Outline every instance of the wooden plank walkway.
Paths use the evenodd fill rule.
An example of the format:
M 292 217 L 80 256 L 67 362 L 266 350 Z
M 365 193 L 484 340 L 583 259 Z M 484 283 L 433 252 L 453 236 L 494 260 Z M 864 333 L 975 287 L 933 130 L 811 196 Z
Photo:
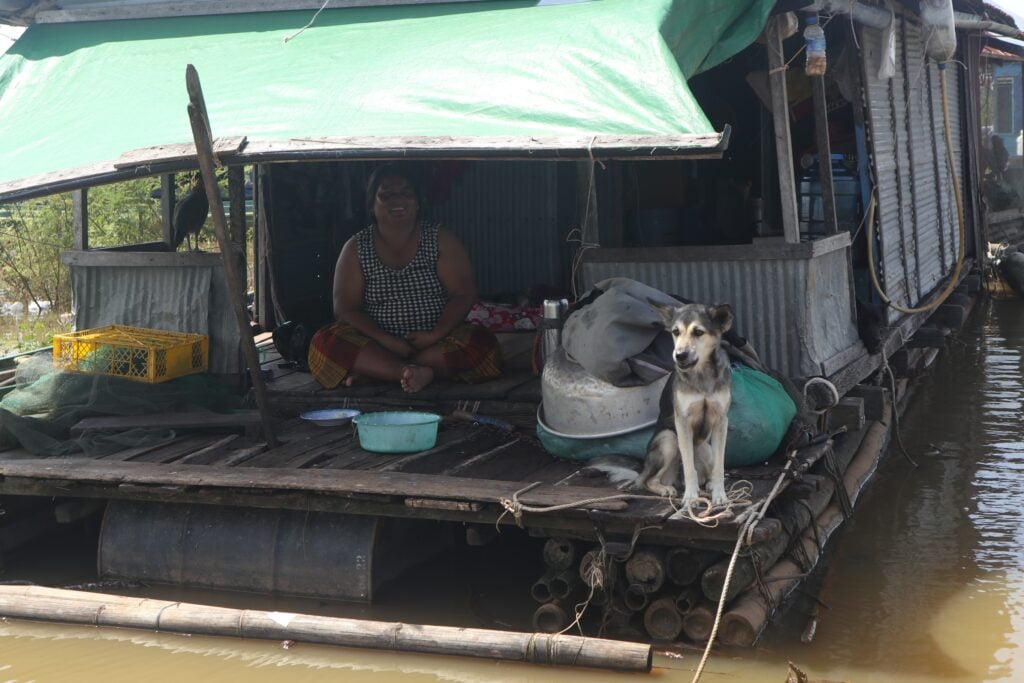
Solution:
M 155 424 L 178 426 L 177 436 L 159 443 L 127 449 L 101 457 L 42 458 L 18 449 L 0 452 L 0 494 L 112 498 L 313 510 L 396 517 L 411 517 L 489 524 L 515 524 L 502 502 L 520 491 L 519 502 L 532 507 L 561 507 L 556 511 L 523 513 L 521 521 L 526 528 L 587 539 L 628 539 L 642 526 L 646 542 L 702 544 L 731 549 L 737 526 L 727 520 L 711 529 L 686 519 L 669 519 L 675 511 L 666 499 L 591 500 L 621 494 L 601 476 L 588 476 L 584 462 L 553 459 L 534 438 L 540 380 L 524 368 L 510 370 L 503 379 L 474 386 L 438 381 L 429 395 L 408 395 L 396 387 L 373 385 L 325 391 L 305 373 L 282 365 L 275 351 L 264 351 L 264 369 L 275 369 L 275 380 L 267 386 L 280 419 L 275 431 L 282 444 L 269 449 L 248 415 L 201 418 L 190 414 L 162 416 Z M 507 420 L 517 428 L 510 432 L 446 417 L 441 424 L 436 446 L 428 451 L 404 455 L 370 453 L 361 448 L 351 426 L 323 428 L 294 417 L 306 405 L 354 406 L 364 410 L 412 407 L 449 415 L 454 409 L 469 409 Z M 775 468 L 730 471 L 727 484 L 741 478 L 751 481 L 754 501 L 762 501 L 773 484 Z M 757 528 L 757 539 L 769 538 L 782 528 L 777 520 L 768 519 Z M 822 457 L 826 444 L 801 454 L 808 464 Z M 90 429 L 112 426 L 105 417 L 82 426 Z M 270 339 L 265 337 L 258 344 L 266 348 Z

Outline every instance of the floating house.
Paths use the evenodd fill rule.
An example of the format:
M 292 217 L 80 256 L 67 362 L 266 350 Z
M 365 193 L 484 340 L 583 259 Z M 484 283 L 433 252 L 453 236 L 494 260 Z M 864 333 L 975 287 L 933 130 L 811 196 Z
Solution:
M 211 374 L 239 377 L 251 331 L 234 324 L 232 284 L 218 254 L 171 251 L 174 176 L 198 165 L 187 113 L 186 64 L 201 76 L 216 159 L 227 168 L 233 241 L 245 243 L 244 183 L 252 177 L 255 216 L 252 323 L 261 350 L 272 427 L 250 414 L 175 413 L 87 419 L 70 426 L 69 437 L 136 428 L 174 428 L 174 437 L 96 456 L 44 457 L 22 444 L 0 452 L 0 496 L 57 496 L 107 501 L 99 567 L 106 576 L 365 601 L 401 568 L 441 547 L 453 527 L 472 544 L 498 543 L 494 528 L 518 525 L 542 540 L 548 570 L 534 585 L 537 630 L 561 630 L 582 594 L 613 625 L 641 621 L 652 639 L 708 639 L 717 599 L 727 599 L 720 638 L 731 644 L 753 645 L 776 608 L 817 560 L 873 471 L 911 377 L 930 363 L 971 307 L 991 230 L 1022 240 L 1023 214 L 990 211 L 985 126 L 992 126 L 1010 153 L 1020 130 L 1020 48 L 1002 39 L 1022 37 L 1008 16 L 975 0 L 906 3 L 640 0 L 494 2 L 341 0 L 326 10 L 316 3 L 0 0 L 0 21 L 29 27 L 0 63 L 0 203 L 71 191 L 76 201 L 75 248 L 63 257 L 72 271 L 76 328 L 118 324 L 208 335 Z M 342 244 L 366 224 L 363 189 L 374 165 L 398 158 L 423 168 L 430 216 L 448 225 L 468 247 L 480 293 L 511 308 L 547 293 L 572 299 L 608 278 L 625 277 L 696 301 L 731 303 L 737 326 L 769 368 L 798 386 L 822 377 L 837 390 L 813 438 L 783 445 L 765 464 L 729 471 L 729 481 L 747 480 L 752 508 L 783 491 L 751 533 L 729 591 L 724 571 L 743 524 L 736 515 L 709 526 L 677 514 L 671 500 L 627 500 L 578 461 L 555 458 L 534 438 L 543 385 L 534 368 L 535 331 L 503 331 L 504 377 L 472 386 L 437 381 L 415 396 L 381 385 L 324 390 L 294 363 L 282 363 L 268 333 L 289 320 L 313 327 L 331 318 L 332 271 Z M 165 220 L 164 243 L 89 249 L 89 187 L 150 175 L 160 182 Z M 307 409 L 331 405 L 370 410 L 413 408 L 449 415 L 434 448 L 408 456 L 367 453 L 348 429 L 322 429 L 296 417 Z

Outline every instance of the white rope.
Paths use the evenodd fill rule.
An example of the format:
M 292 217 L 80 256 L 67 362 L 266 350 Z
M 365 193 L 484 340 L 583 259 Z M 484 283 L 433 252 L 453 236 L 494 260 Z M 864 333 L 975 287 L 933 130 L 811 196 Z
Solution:
M 823 377 L 812 377 L 804 384 L 803 391 L 804 405 L 808 405 L 807 400 L 809 387 L 815 384 L 823 384 L 828 388 L 832 396 L 832 400 L 831 404 L 820 410 L 812 410 L 808 408 L 810 412 L 820 415 L 839 404 L 840 398 L 839 393 L 835 385 L 830 381 Z
M 312 26 L 319 15 L 326 7 L 330 0 L 325 0 L 307 24 L 295 32 L 284 38 L 283 41 L 285 44 L 302 33 L 307 29 Z
M 698 683 L 701 677 L 719 628 L 722 615 L 737 558 L 741 547 L 745 541 L 747 545 L 751 544 L 753 531 L 764 516 L 770 503 L 777 496 L 782 484 L 794 461 L 796 451 L 792 451 L 783 469 L 770 492 L 756 512 L 749 513 L 756 508 L 750 508 L 738 517 L 737 521 L 749 514 L 739 532 L 727 570 L 712 630 L 700 662 L 691 683 Z

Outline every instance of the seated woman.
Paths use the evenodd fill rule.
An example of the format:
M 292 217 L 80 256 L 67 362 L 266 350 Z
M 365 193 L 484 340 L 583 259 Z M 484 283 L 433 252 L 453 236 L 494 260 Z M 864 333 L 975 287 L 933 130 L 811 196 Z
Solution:
M 311 341 L 308 359 L 311 374 L 326 388 L 355 385 L 362 378 L 396 381 L 409 393 L 420 391 L 436 378 L 456 378 L 471 382 L 500 376 L 500 352 L 495 336 L 481 327 L 464 322 L 477 296 L 468 255 L 458 238 L 441 226 L 418 220 L 421 196 L 414 173 L 398 164 L 387 164 L 375 170 L 368 182 L 366 201 L 372 224 L 345 242 L 335 269 L 333 295 L 335 322 L 319 330 Z

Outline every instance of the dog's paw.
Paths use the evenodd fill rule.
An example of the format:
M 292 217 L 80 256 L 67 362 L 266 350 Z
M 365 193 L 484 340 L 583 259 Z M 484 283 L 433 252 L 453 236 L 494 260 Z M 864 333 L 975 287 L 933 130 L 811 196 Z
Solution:
M 685 510 L 689 508 L 692 504 L 698 500 L 699 496 L 699 491 L 691 490 L 684 490 L 680 505 L 682 509 Z
M 677 491 L 675 487 L 670 485 L 665 485 L 655 481 L 646 483 L 647 489 L 656 495 L 664 497 L 674 497 L 677 495 Z
M 729 501 L 728 496 L 723 488 L 716 488 L 711 491 L 711 502 L 713 507 L 723 507 L 728 505 Z

